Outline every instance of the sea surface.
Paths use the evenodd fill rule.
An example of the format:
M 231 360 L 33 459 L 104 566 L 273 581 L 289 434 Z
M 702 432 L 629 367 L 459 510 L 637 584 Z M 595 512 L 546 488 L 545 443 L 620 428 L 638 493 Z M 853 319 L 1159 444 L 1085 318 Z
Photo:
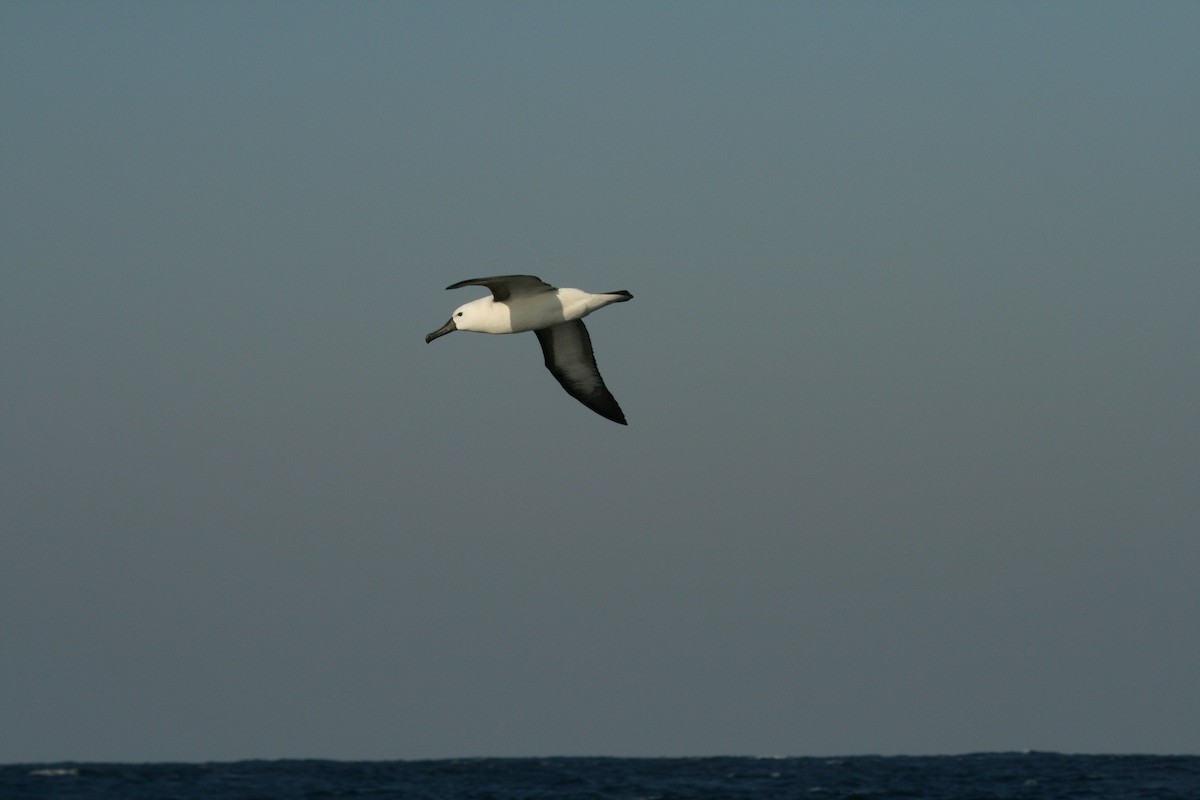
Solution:
M 1002 753 L 928 757 L 762 758 L 734 757 L 674 758 L 487 758 L 447 760 L 354 762 L 314 760 L 248 761 L 221 763 L 69 763 L 0 765 L 0 799 L 9 800 L 56 798 L 63 800 L 189 800 L 193 798 L 264 800 L 279 798 L 412 798 L 416 800 L 716 800 L 797 800 L 940 798 L 1019 798 L 1200 800 L 1200 756 L 1113 756 L 1042 753 Z

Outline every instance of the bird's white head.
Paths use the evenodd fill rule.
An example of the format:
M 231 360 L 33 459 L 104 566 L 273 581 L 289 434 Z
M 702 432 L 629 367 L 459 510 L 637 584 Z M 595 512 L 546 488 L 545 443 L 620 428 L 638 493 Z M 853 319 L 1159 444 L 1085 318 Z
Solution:
M 437 330 L 427 335 L 426 339 L 427 343 L 441 336 L 457 330 L 464 331 L 486 332 L 490 333 L 497 332 L 496 305 L 491 297 L 483 297 L 465 304 L 456 309 L 448 322 Z

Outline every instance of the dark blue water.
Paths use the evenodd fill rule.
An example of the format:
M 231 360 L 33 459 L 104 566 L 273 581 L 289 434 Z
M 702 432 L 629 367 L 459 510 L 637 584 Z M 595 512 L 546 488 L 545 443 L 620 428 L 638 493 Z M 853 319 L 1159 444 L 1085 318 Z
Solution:
M 189 764 L 103 764 L 69 763 L 0 766 L 0 799 L 60 798 L 64 800 L 161 800 L 201 798 L 244 800 L 286 798 L 412 798 L 416 800 L 685 800 L 700 799 L 809 800 L 911 798 L 972 798 L 1019 798 L 1200 800 L 1200 756 L 1100 756 L 1015 753 L 928 757 L 619 759 L 615 758 L 476 759 L 416 761 L 354 762 L 303 760 Z

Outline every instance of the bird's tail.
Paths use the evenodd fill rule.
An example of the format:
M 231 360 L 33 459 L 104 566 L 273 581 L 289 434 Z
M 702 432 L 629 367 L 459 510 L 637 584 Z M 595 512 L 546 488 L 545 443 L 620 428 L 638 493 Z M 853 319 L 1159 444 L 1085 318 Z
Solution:
M 617 291 L 603 293 L 612 296 L 616 296 L 618 299 L 613 300 L 612 302 L 624 302 L 633 299 L 633 295 L 627 290 L 619 290 Z

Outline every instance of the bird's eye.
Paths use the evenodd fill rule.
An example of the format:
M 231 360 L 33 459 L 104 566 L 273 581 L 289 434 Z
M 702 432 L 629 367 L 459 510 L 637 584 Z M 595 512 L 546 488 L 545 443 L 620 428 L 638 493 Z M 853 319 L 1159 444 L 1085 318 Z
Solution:
M 463 316 L 463 312 L 457 312 L 456 316 L 461 317 Z

